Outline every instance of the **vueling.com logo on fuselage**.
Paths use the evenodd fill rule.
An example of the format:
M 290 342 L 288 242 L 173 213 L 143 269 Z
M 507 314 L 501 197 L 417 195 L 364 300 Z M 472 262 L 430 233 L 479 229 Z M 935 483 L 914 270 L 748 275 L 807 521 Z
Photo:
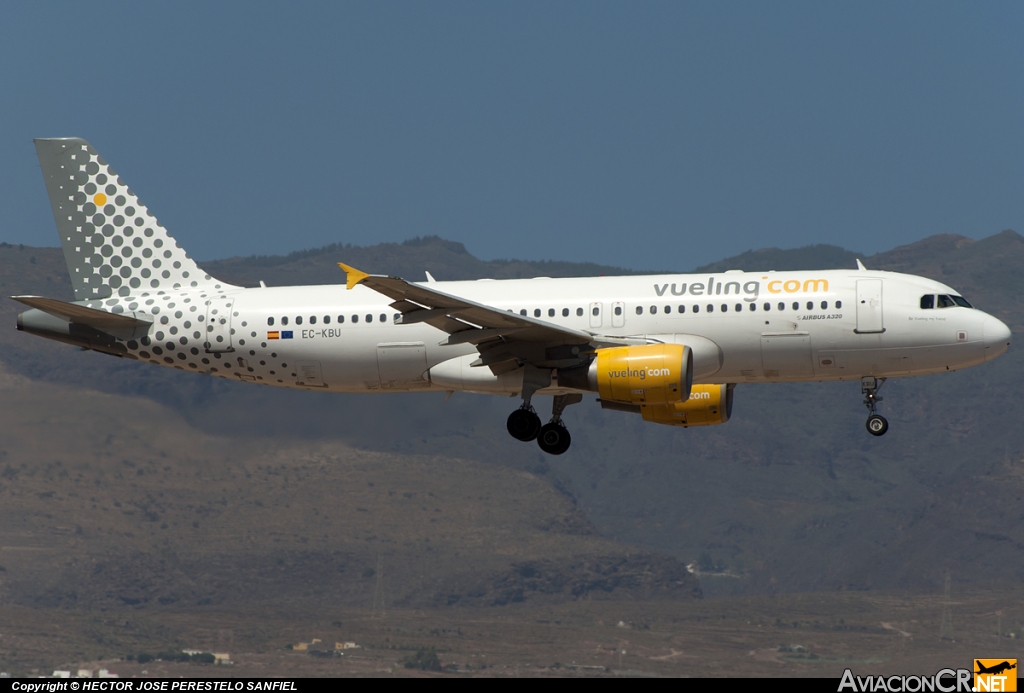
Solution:
M 668 295 L 677 296 L 742 296 L 744 301 L 752 302 L 757 300 L 764 283 L 766 292 L 773 294 L 821 293 L 830 291 L 828 279 L 816 278 L 803 280 L 793 279 L 774 279 L 769 281 L 770 276 L 762 276 L 760 281 L 754 280 L 743 282 L 717 280 L 712 275 L 707 281 L 655 284 L 654 288 L 656 295 L 660 297 Z
M 667 368 L 641 368 L 639 369 L 630 369 L 612 370 L 608 371 L 608 377 L 613 378 L 632 378 L 644 380 L 648 377 L 666 377 L 671 375 L 671 369 Z

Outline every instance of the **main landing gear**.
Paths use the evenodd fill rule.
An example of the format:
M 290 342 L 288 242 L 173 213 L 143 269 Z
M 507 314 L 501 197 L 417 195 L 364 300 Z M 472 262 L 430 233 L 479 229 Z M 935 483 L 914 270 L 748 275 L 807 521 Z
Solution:
M 877 403 L 882 401 L 882 398 L 877 395 L 878 391 L 885 382 L 885 378 L 877 378 L 868 376 L 862 378 L 861 382 L 862 386 L 862 394 L 864 394 L 864 403 L 869 412 L 869 416 L 866 422 L 866 427 L 869 433 L 876 437 L 884 435 L 888 430 L 889 426 L 888 421 L 876 412 Z
M 531 405 L 525 402 L 520 409 L 513 411 L 508 418 L 507 423 L 508 433 L 518 440 L 526 442 L 536 439 L 540 448 L 548 454 L 559 455 L 567 451 L 571 444 L 571 437 L 560 417 L 566 406 L 582 401 L 582 394 L 570 394 L 554 396 L 552 418 L 547 424 L 541 425 L 541 420 Z
M 507 429 L 510 435 L 520 441 L 527 442 L 536 439 L 542 427 L 541 420 L 531 405 L 524 402 L 521 408 L 512 412 L 507 420 Z
M 582 394 L 557 395 L 553 398 L 552 417 L 547 424 L 542 425 L 539 417 L 531 404 L 532 396 L 536 391 L 550 382 L 550 375 L 547 383 L 537 378 L 524 377 L 523 405 L 509 415 L 507 422 L 507 431 L 518 440 L 526 442 L 536 439 L 540 448 L 548 454 L 561 455 L 570 447 L 571 437 L 561 418 L 565 407 L 582 401 Z M 531 381 L 538 380 L 529 388 L 527 380 Z

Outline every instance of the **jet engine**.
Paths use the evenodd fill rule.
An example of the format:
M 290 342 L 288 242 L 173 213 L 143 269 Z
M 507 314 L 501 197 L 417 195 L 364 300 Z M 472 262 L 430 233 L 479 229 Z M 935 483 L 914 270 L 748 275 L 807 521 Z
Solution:
M 628 405 L 669 405 L 686 402 L 690 394 L 693 375 L 693 357 L 689 346 L 674 344 L 654 344 L 635 346 L 611 347 L 597 350 L 594 360 L 587 366 L 558 370 L 557 383 L 561 387 L 598 392 L 602 401 Z
M 692 386 L 689 398 L 682 402 L 640 406 L 640 413 L 645 421 L 682 427 L 713 425 L 721 424 L 727 422 L 731 416 L 734 384 L 698 384 Z

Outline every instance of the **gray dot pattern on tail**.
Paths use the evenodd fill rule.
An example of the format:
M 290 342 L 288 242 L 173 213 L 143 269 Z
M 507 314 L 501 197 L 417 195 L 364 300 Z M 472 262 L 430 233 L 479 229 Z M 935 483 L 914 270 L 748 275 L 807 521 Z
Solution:
M 64 142 L 62 179 L 58 225 L 61 230 L 77 299 L 84 300 L 114 296 L 126 297 L 158 292 L 204 287 L 216 281 L 198 267 L 127 185 L 90 145 L 79 139 Z

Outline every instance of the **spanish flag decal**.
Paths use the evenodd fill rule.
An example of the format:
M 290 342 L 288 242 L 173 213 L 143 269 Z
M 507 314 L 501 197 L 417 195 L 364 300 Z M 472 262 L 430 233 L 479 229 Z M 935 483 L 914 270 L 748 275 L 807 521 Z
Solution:
M 280 333 L 277 331 L 269 331 L 267 334 L 267 339 L 270 340 L 275 340 L 280 338 Z

